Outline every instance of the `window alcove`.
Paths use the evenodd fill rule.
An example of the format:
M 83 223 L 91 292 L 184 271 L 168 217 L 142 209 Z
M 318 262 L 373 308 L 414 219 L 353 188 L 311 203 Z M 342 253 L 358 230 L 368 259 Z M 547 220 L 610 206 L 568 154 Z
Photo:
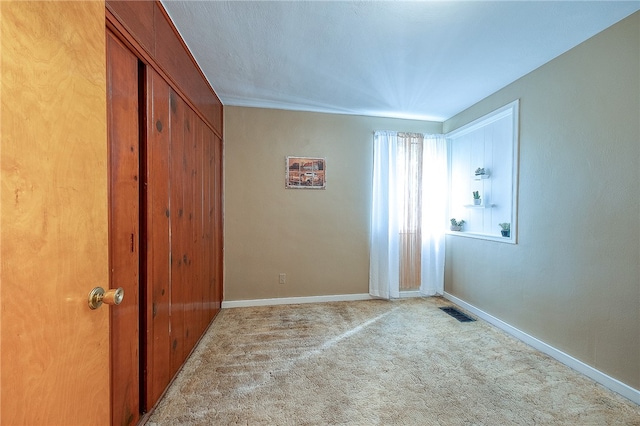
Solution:
M 458 221 L 464 220 L 463 230 L 447 232 L 451 235 L 492 240 L 507 243 L 515 244 L 517 232 L 518 146 L 518 123 L 519 101 L 517 100 L 447 134 L 449 159 L 449 218 L 454 218 Z M 509 232 L 502 232 L 501 224 L 509 227 Z M 474 192 L 479 200 L 474 200 Z

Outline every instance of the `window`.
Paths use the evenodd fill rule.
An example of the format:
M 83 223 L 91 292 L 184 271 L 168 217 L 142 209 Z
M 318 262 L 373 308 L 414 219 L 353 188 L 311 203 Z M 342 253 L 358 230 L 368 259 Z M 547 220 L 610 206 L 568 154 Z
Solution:
M 444 277 L 444 233 L 446 217 L 447 164 L 446 143 L 443 135 L 428 135 L 408 133 L 379 131 L 374 133 L 374 153 L 370 266 L 370 294 L 376 297 L 387 298 L 399 297 L 402 291 L 425 295 L 442 294 Z
M 398 133 L 397 154 L 397 192 L 399 228 L 400 258 L 400 291 L 418 290 L 420 286 L 421 258 L 421 248 L 422 240 L 421 235 L 422 201 L 421 192 L 422 182 L 423 144 L 424 138 L 422 134 Z

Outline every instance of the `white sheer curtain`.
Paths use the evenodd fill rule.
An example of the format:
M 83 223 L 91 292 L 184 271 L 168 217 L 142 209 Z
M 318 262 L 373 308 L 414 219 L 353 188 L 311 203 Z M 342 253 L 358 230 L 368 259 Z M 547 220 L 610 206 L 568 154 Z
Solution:
M 443 294 L 444 290 L 445 233 L 447 220 L 446 216 L 448 199 L 448 173 L 447 144 L 444 135 L 425 135 L 423 150 L 422 193 L 422 244 L 421 261 L 422 265 L 420 291 L 424 295 L 430 295 Z
M 377 131 L 374 135 L 374 157 L 370 259 L 369 291 L 372 296 L 387 299 L 400 297 L 400 209 L 399 201 L 400 195 L 398 161 L 398 132 L 388 131 Z M 421 202 L 422 207 L 421 220 L 421 233 L 422 237 L 420 275 L 420 293 L 424 295 L 442 294 L 444 283 L 444 233 L 446 222 L 447 184 L 447 168 L 446 141 L 442 135 L 424 135 L 423 148 Z
M 397 132 L 374 132 L 374 149 L 373 182 L 370 257 L 369 291 L 372 296 L 386 299 L 399 297 L 399 228 L 397 214 L 397 185 L 396 178 L 397 156 Z

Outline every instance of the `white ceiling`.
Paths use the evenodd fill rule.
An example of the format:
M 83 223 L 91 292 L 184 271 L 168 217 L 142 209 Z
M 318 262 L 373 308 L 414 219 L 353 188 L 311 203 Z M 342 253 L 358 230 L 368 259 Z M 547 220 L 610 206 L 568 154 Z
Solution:
M 640 1 L 422 1 L 193 1 L 161 0 L 164 6 L 214 89 L 224 105 L 247 106 L 444 121 L 636 11 L 640 9 Z

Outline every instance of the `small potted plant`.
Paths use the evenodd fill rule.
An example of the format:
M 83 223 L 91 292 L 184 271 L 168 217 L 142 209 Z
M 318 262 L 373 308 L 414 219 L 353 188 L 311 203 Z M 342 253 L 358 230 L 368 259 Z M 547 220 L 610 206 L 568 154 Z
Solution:
M 504 237 L 510 237 L 510 223 L 501 223 L 497 224 L 501 227 L 501 235 Z
M 485 168 L 482 168 L 480 167 L 476 169 L 474 173 L 475 177 L 476 180 L 487 179 L 489 176 L 489 170 L 485 170 Z
M 451 224 L 450 229 L 452 231 L 461 231 L 462 229 L 462 227 L 465 223 L 465 221 L 463 220 L 458 221 L 454 218 L 453 218 L 451 219 L 450 220 Z
M 481 199 L 479 193 L 479 191 L 473 191 L 473 199 L 474 205 L 480 205 L 481 203 Z

